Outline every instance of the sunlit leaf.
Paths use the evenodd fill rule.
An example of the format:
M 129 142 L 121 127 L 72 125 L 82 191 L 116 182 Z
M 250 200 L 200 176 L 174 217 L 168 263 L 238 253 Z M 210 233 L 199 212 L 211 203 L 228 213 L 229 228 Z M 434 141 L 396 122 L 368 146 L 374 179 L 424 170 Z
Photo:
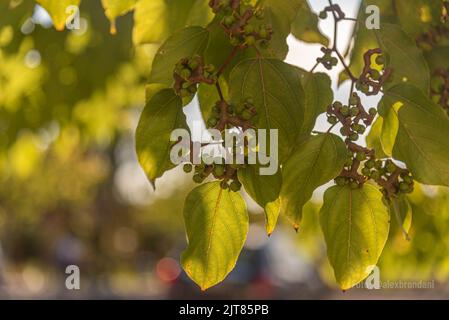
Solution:
M 238 176 L 246 191 L 254 201 L 264 208 L 266 221 L 266 231 L 268 235 L 271 235 L 276 226 L 279 214 L 280 204 L 279 194 L 281 189 L 282 181 L 282 177 L 280 168 L 275 175 L 260 175 L 259 173 L 258 166 L 252 165 L 238 171 Z
M 342 139 L 330 133 L 313 136 L 301 144 L 297 146 L 295 150 L 284 165 L 282 170 L 283 182 L 281 192 L 281 213 L 285 215 L 293 225 L 295 229 L 299 228 L 302 217 L 302 210 L 307 201 L 309 201 L 315 189 L 339 175 L 343 167 L 347 157 L 346 147 Z
M 425 92 L 428 92 L 430 85 L 430 73 L 426 62 L 422 53 L 416 45 L 414 40 L 412 39 L 403 31 L 398 26 L 391 24 L 383 23 L 380 29 L 375 32 L 380 48 L 386 53 L 389 59 L 388 60 L 387 67 L 391 67 L 393 70 L 392 77 L 385 87 L 390 87 L 402 83 L 407 82 L 416 86 Z
M 239 193 L 232 192 L 228 189 L 224 191 L 220 186 L 220 181 L 207 183 L 195 188 L 187 197 L 184 209 L 184 217 L 188 241 L 188 248 L 182 253 L 181 262 L 183 267 L 187 274 L 203 291 L 223 281 L 234 267 L 246 239 L 248 228 L 248 216 L 245 203 Z
M 449 119 L 444 113 L 442 108 L 434 103 L 417 88 L 411 85 L 399 85 L 385 91 L 379 110 L 381 117 L 391 119 L 390 124 L 384 122 L 382 131 L 394 132 L 397 127 L 396 136 L 392 152 L 393 157 L 406 163 L 408 168 L 418 182 L 433 185 L 442 185 L 449 186 L 449 164 L 448 160 L 449 150 Z M 393 129 L 391 124 L 395 124 Z
M 327 246 L 328 258 L 334 270 L 336 281 L 344 291 L 351 288 L 369 275 L 376 264 L 388 238 L 390 219 L 389 211 L 382 201 L 382 193 L 375 187 L 366 183 L 362 188 L 352 189 L 347 186 L 335 186 L 328 189 L 324 195 L 324 203 L 320 213 L 320 222 Z
M 170 153 L 173 142 L 170 141 L 170 135 L 174 129 L 182 128 L 186 129 L 187 127 L 185 116 L 183 112 L 182 103 L 181 99 L 176 95 L 172 89 L 165 89 L 156 94 L 146 105 L 141 115 L 138 126 L 136 130 L 136 150 L 139 162 L 149 180 L 154 184 L 155 179 L 162 176 L 164 172 L 176 166 L 170 161 Z
M 189 26 L 205 26 L 211 20 L 213 16 L 208 4 L 208 0 L 138 0 L 135 8 L 134 19 L 133 40 L 135 44 L 156 43 L 160 43 L 164 41 L 172 34 L 179 29 Z
M 230 78 L 230 94 L 232 101 L 239 102 L 249 98 L 253 100 L 258 113 L 255 122 L 257 128 L 264 129 L 277 129 L 279 133 L 279 153 L 281 161 L 287 157 L 293 147 L 297 137 L 303 124 L 304 114 L 304 93 L 302 87 L 300 78 L 296 68 L 279 60 L 273 59 L 250 59 L 242 62 L 233 69 Z
M 154 59 L 149 81 L 152 83 L 157 83 L 164 84 L 167 86 L 171 86 L 173 79 L 173 72 L 176 64 L 183 58 L 190 57 L 197 54 L 201 54 L 207 46 L 209 35 L 208 31 L 206 29 L 199 27 L 187 27 L 187 28 L 180 30 L 171 36 L 159 49 Z

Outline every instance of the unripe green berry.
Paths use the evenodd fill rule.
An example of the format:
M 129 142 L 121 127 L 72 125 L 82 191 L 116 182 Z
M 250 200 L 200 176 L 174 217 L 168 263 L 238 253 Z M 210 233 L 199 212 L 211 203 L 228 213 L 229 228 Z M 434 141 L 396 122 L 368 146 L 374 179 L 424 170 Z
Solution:
M 230 44 L 235 47 L 240 45 L 240 41 L 239 39 L 235 37 L 231 37 L 230 40 Z
M 242 184 L 238 181 L 233 181 L 230 185 L 230 190 L 234 192 L 236 192 L 240 190 L 242 186 Z
M 191 172 L 193 168 L 191 164 L 184 164 L 183 166 L 183 170 L 185 173 L 189 173 Z
M 344 116 L 348 116 L 350 112 L 350 110 L 348 106 L 345 105 L 340 108 L 340 113 Z
M 376 64 L 380 65 L 384 65 L 386 61 L 385 62 L 385 57 L 381 55 L 378 55 L 375 60 Z
M 369 110 L 369 114 L 373 116 L 377 114 L 377 109 L 375 108 L 370 108 Z
M 347 179 L 344 177 L 340 176 L 335 179 L 335 183 L 339 186 L 343 186 L 347 184 Z
M 355 96 L 352 96 L 349 101 L 349 104 L 354 106 L 358 104 L 359 102 L 359 98 Z
M 400 182 L 399 186 L 399 190 L 402 192 L 406 192 L 409 191 L 410 187 L 410 185 L 404 182 Z
M 365 153 L 360 151 L 361 152 L 357 152 L 356 157 L 356 159 L 360 161 L 364 161 L 366 159 L 366 155 Z
M 413 178 L 409 176 L 404 176 L 403 178 L 404 182 L 409 183 L 407 184 L 412 184 L 413 182 Z
M 186 69 L 184 69 L 180 72 L 180 76 L 184 79 L 186 80 L 190 78 L 191 76 L 191 72 L 190 70 L 185 68 Z
M 337 101 L 333 103 L 333 107 L 336 109 L 339 109 L 343 106 L 341 102 Z
M 214 117 L 210 118 L 208 121 L 208 125 L 209 127 L 213 127 L 217 125 L 218 122 L 216 118 Z
M 374 168 L 375 164 L 375 160 L 371 159 L 369 159 L 369 160 L 365 162 L 365 167 L 370 169 Z
M 245 43 L 249 46 L 253 46 L 254 44 L 255 46 L 256 40 L 254 36 L 250 35 L 250 36 L 245 37 Z
M 199 66 L 199 61 L 196 59 L 194 58 L 190 60 L 188 64 L 189 69 L 193 71 L 194 70 L 196 70 Z
M 365 167 L 365 168 L 362 169 L 362 174 L 369 177 L 371 174 L 371 170 Z
M 250 33 L 251 35 L 254 31 L 254 27 L 251 25 L 249 24 L 244 27 L 244 32 L 249 35 Z
M 228 188 L 229 186 L 227 182 L 225 181 L 221 181 L 220 186 L 223 190 L 229 189 Z
M 371 70 L 370 74 L 372 79 L 376 81 L 380 79 L 381 75 L 377 70 Z
M 366 127 L 362 125 L 358 125 L 358 127 L 356 131 L 357 131 L 357 133 L 361 134 L 365 133 Z
M 334 57 L 332 57 L 331 59 L 330 57 L 330 61 L 331 65 L 336 66 L 338 63 L 338 59 Z
M 352 133 L 349 135 L 349 139 L 352 141 L 357 141 L 359 139 L 359 135 L 356 133 Z
M 180 92 L 180 96 L 183 98 L 187 97 L 191 95 L 190 91 L 187 89 L 181 89 Z
M 232 16 L 228 16 L 223 19 L 223 24 L 227 27 L 229 27 L 233 25 L 235 21 L 235 18 Z
M 390 162 L 388 162 L 385 167 L 385 168 L 388 173 L 392 173 L 396 171 L 396 165 L 395 167 L 394 163 Z
M 331 124 L 333 125 L 337 123 L 338 121 L 338 120 L 335 116 L 331 116 L 329 117 L 328 117 L 327 121 Z
M 379 170 L 382 169 L 383 165 L 382 161 L 381 160 L 377 160 L 375 163 L 375 168 Z
M 375 171 L 371 172 L 371 177 L 373 180 L 377 180 L 380 179 L 381 175 L 378 171 Z
M 353 116 L 357 116 L 360 112 L 360 110 L 356 107 L 354 107 L 350 109 L 350 115 Z
M 359 184 L 355 181 L 351 181 L 349 185 L 351 189 L 355 189 L 359 188 Z
M 328 11 L 321 11 L 319 14 L 319 18 L 324 20 L 325 19 L 326 19 L 328 15 L 327 12 Z
M 204 180 L 203 176 L 200 174 L 195 174 L 193 177 L 193 181 L 196 183 L 202 183 Z
M 214 167 L 213 172 L 215 176 L 223 176 L 225 172 L 225 167 L 222 165 L 216 164 Z

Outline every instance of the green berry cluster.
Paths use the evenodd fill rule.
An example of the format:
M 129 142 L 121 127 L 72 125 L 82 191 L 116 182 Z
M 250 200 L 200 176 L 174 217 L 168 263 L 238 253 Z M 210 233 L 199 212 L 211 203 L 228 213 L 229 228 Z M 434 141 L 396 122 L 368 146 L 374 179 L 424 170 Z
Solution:
M 446 111 L 449 117 L 449 69 L 437 69 L 434 73 L 431 82 L 431 96 L 433 101 L 438 104 L 442 106 Z
M 327 114 L 327 120 L 330 124 L 334 125 L 340 122 L 342 125 L 340 132 L 349 141 L 353 142 L 358 140 L 360 135 L 365 133 L 367 126 L 371 125 L 377 112 L 376 108 L 370 108 L 367 114 L 361 103 L 360 97 L 354 92 L 350 97 L 348 105 L 343 105 L 341 102 L 337 101 L 328 107 Z
M 214 12 L 214 13 L 222 15 L 221 24 L 225 31 L 229 36 L 231 45 L 235 47 L 245 47 L 257 45 L 263 48 L 268 47 L 273 32 L 272 27 L 263 23 L 264 15 L 264 9 L 255 7 L 247 0 L 211 0 L 209 4 Z
M 202 57 L 198 55 L 193 56 L 193 57 L 181 59 L 176 65 L 174 72 L 174 88 L 176 93 L 183 98 L 189 97 L 195 95 L 197 91 L 197 85 L 200 83 L 215 84 L 217 80 L 217 75 L 215 71 L 215 67 L 211 64 L 205 65 Z
M 219 129 L 221 131 L 227 128 L 234 127 L 240 127 L 245 130 L 252 127 L 252 123 L 257 113 L 254 102 L 251 98 L 248 98 L 243 101 L 235 105 L 229 104 L 223 101 L 217 101 L 215 105 L 212 109 L 211 115 L 207 121 L 207 126 L 210 127 Z
M 209 176 L 213 176 L 216 179 L 221 180 L 220 186 L 224 189 L 229 189 L 232 191 L 236 192 L 241 189 L 242 185 L 238 178 L 237 174 L 237 170 L 244 165 L 231 165 L 219 164 L 215 163 L 208 165 L 204 163 L 199 164 L 194 166 L 189 163 L 183 165 L 183 170 L 187 173 L 194 171 L 193 180 L 196 183 L 200 184 L 204 182 Z
M 323 53 L 324 54 L 323 57 L 320 57 L 316 59 L 317 63 L 321 63 L 327 70 L 330 70 L 339 63 L 337 58 L 332 56 L 333 50 L 325 47 L 322 47 L 321 50 Z

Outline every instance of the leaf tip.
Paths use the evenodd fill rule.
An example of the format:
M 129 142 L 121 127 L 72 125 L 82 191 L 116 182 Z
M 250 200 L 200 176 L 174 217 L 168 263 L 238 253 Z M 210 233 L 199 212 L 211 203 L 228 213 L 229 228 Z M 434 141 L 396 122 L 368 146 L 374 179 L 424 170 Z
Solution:
M 149 179 L 149 181 L 154 191 L 156 191 L 156 185 L 155 184 L 156 180 L 154 179 Z

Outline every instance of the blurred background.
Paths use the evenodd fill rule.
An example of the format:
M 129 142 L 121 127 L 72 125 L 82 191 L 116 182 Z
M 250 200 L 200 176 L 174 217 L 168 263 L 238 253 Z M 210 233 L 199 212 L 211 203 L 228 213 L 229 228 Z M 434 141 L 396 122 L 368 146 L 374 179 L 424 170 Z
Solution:
M 81 7 L 81 30 L 57 32 L 47 12 L 32 1 L 22 0 L 0 0 L 0 298 L 100 298 L 199 299 L 222 298 L 275 299 L 430 298 L 449 298 L 449 189 L 418 187 L 412 196 L 413 218 L 410 241 L 406 241 L 394 220 L 389 240 L 379 263 L 381 281 L 431 281 L 432 289 L 385 289 L 379 290 L 353 289 L 344 293 L 337 289 L 326 255 L 326 250 L 317 219 L 323 187 L 317 191 L 313 201 L 307 205 L 303 226 L 297 233 L 283 220 L 269 240 L 265 234 L 263 211 L 247 197 L 251 223 L 247 242 L 235 269 L 223 283 L 203 293 L 184 274 L 179 264 L 179 257 L 186 244 L 182 215 L 184 199 L 193 186 L 190 177 L 177 168 L 167 173 L 157 183 L 157 191 L 152 190 L 136 160 L 133 135 L 145 98 L 145 84 L 157 45 L 134 46 L 132 39 L 132 13 L 117 20 L 117 34 L 112 36 L 100 1 L 83 1 Z M 290 37 L 288 62 L 310 70 L 320 53 L 320 45 L 307 44 Z M 70 291 L 65 288 L 65 267 L 72 264 L 79 266 L 81 273 L 81 290 Z M 345 21 L 338 44 L 342 51 L 347 46 L 354 23 Z M 360 2 L 355 0 L 337 1 L 349 16 L 356 16 Z M 336 88 L 337 77 L 340 69 L 331 72 L 335 85 L 336 99 L 343 99 L 348 92 L 348 83 Z M 196 101 L 185 109 L 189 121 L 200 117 Z M 332 20 L 319 23 L 324 34 L 332 35 Z M 309 1 L 316 13 L 328 4 L 323 0 Z M 319 129 L 324 121 L 320 117 L 316 125 Z

